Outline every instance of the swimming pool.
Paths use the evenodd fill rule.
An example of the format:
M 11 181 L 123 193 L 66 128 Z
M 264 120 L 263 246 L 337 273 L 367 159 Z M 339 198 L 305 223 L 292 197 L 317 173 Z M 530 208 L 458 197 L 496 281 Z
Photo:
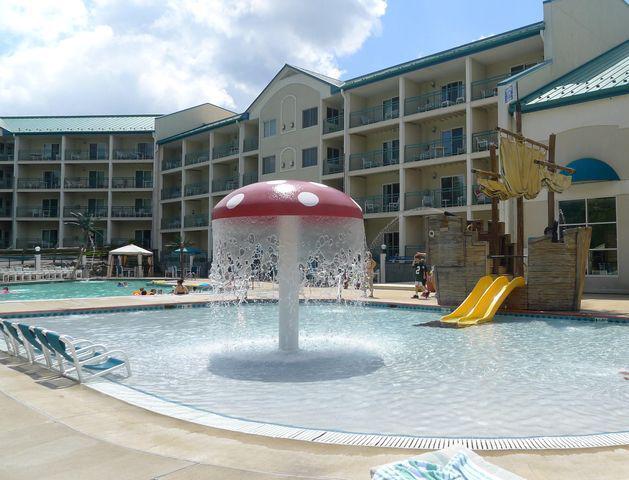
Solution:
M 438 313 L 409 310 L 327 304 L 308 304 L 301 309 L 302 354 L 276 353 L 277 306 L 273 304 L 254 304 L 239 306 L 216 305 L 206 308 L 145 311 L 28 319 L 29 323 L 38 324 L 79 337 L 85 337 L 128 352 L 135 375 L 121 383 L 163 399 L 231 417 L 308 428 L 351 432 L 446 437 L 520 437 L 629 431 L 626 407 L 629 401 L 629 384 L 618 372 L 625 367 L 629 351 L 629 325 L 557 319 L 500 317 L 500 321 L 465 329 L 443 329 L 415 325 L 438 319 Z
M 87 281 L 52 282 L 34 283 L 12 284 L 5 285 L 11 290 L 9 294 L 0 295 L 0 301 L 16 301 L 50 299 L 83 298 L 115 296 L 126 296 L 131 295 L 133 291 L 141 287 L 154 288 L 144 280 L 128 281 L 128 287 L 118 287 L 118 281 L 104 280 L 91 280 Z

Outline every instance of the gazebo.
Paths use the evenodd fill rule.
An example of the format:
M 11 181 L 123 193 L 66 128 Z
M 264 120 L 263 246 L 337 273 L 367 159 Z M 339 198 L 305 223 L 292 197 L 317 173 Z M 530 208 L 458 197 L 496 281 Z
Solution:
M 132 256 L 137 256 L 138 266 L 137 265 L 136 277 L 142 277 L 143 270 L 142 267 L 143 257 L 148 257 L 148 272 L 149 276 L 153 276 L 153 253 L 150 251 L 142 248 L 133 244 L 131 244 L 109 251 L 108 261 L 107 277 L 112 277 L 114 266 L 114 257 L 116 256 L 120 257 L 125 256 L 127 257 Z

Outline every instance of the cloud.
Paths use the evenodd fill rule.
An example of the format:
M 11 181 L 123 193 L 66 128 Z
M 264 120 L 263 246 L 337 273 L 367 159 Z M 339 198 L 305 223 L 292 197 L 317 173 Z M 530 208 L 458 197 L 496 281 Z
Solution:
M 316 2 L 288 0 L 3 0 L 0 28 L 0 115 L 119 113 L 166 113 L 200 103 L 210 102 L 239 111 L 246 107 L 284 63 L 291 63 L 337 78 L 342 74 L 339 61 L 359 50 L 367 38 L 380 32 L 380 20 L 386 9 L 386 0 L 320 0 Z

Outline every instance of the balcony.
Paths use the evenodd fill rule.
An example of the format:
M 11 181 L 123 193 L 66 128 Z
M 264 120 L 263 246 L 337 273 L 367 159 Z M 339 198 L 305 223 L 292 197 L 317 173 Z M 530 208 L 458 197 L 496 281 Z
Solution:
M 255 172 L 245 172 L 243 175 L 243 186 L 255 183 L 258 181 L 258 173 L 257 171 Z
M 12 207 L 8 206 L 4 207 L 1 207 L 0 210 L 0 217 L 11 217 L 12 215 Z
M 230 143 L 214 147 L 212 151 L 213 153 L 213 159 L 216 159 L 239 154 L 239 148 L 237 142 L 232 142 L 234 143 Z
M 85 177 L 66 177 L 64 181 L 64 187 L 70 189 L 104 189 L 108 188 L 108 178 L 92 179 Z
M 186 153 L 185 158 L 185 165 L 192 165 L 207 162 L 210 160 L 209 155 L 209 151 L 198 151 L 194 152 Z
M 399 212 L 399 194 L 392 194 L 390 195 L 380 195 L 360 197 L 355 198 L 356 203 L 358 203 L 362 209 L 364 214 L 378 213 Z
M 424 94 L 407 98 L 405 101 L 404 112 L 405 116 L 447 107 L 458 104 L 465 103 L 465 91 L 463 86 L 459 88 L 454 88 L 447 91 L 439 90 Z
M 186 215 L 184 218 L 184 227 L 186 228 L 203 227 L 209 225 L 209 216 L 207 213 L 205 214 Z
M 393 107 L 381 105 L 353 112 L 350 115 L 350 128 L 372 124 L 385 120 L 393 119 L 399 117 L 399 105 L 394 103 Z
M 153 188 L 153 179 L 144 179 L 133 177 L 112 177 L 112 189 L 126 189 L 143 188 L 148 189 Z
M 14 179 L 13 177 L 10 177 L 6 178 L 0 179 L 0 189 L 12 189 L 14 184 Z
M 245 138 L 243 144 L 243 152 L 254 151 L 258 149 L 259 147 L 259 141 L 258 137 L 253 137 L 251 138 Z
M 16 244 L 17 242 L 16 248 L 34 248 L 38 246 L 42 248 L 56 248 L 59 242 L 56 241 L 44 240 L 40 238 L 18 238 Z
M 341 156 L 328 158 L 324 159 L 323 170 L 323 174 L 326 175 L 341 173 L 344 171 L 344 155 L 339 155 Z
M 472 82 L 471 87 L 471 94 L 472 100 L 476 100 L 481 99 L 497 96 L 497 85 L 503 80 L 509 76 L 509 74 L 503 74 L 495 76 L 485 79 Z
M 164 229 L 177 229 L 181 228 L 181 218 L 167 217 L 162 219 L 161 224 L 161 228 Z
M 55 152 L 46 152 L 42 150 L 20 150 L 18 156 L 19 160 L 24 161 L 57 161 L 61 160 L 60 154 Z
M 60 179 L 48 180 L 44 180 L 36 178 L 20 178 L 17 182 L 17 189 L 31 189 L 35 190 L 40 189 L 60 189 Z
M 459 137 L 455 137 L 450 140 L 438 140 L 424 143 L 408 145 L 405 148 L 405 162 L 409 162 L 432 159 L 464 154 L 466 149 L 466 144 L 465 135 Z
M 190 196 L 206 194 L 209 192 L 209 182 L 200 182 L 198 183 L 189 184 L 185 185 L 184 192 L 185 196 Z
M 98 160 L 102 160 L 109 161 L 109 155 L 108 151 L 101 151 L 93 152 L 80 150 L 67 149 L 65 152 L 65 160 L 69 161 Z
M 130 150 L 114 150 L 113 160 L 152 160 L 154 157 L 152 152 L 141 152 Z
M 350 155 L 350 170 L 352 171 L 356 170 L 367 169 L 391 165 L 395 165 L 399 163 L 399 148 L 394 148 L 392 149 L 382 149 L 353 154 Z
M 73 217 L 72 213 L 80 213 L 84 216 L 89 216 L 97 218 L 106 218 L 108 215 L 108 210 L 106 206 L 98 206 L 94 207 L 84 206 L 64 206 L 63 213 L 64 217 Z
M 17 207 L 17 217 L 28 218 L 57 218 L 59 215 L 59 208 L 29 207 Z
M 340 114 L 340 115 L 324 119 L 323 124 L 323 134 L 331 133 L 343 130 L 344 126 L 344 114 Z
M 4 152 L 0 153 L 0 161 L 3 162 L 13 162 L 14 160 L 14 153 L 12 152 Z
M 171 188 L 166 188 L 162 189 L 161 194 L 161 199 L 164 200 L 177 198 L 181 197 L 181 187 L 169 187 Z
M 178 159 L 173 159 L 163 160 L 162 163 L 162 171 L 165 171 L 178 168 L 181 167 L 182 161 L 181 163 L 181 158 L 176 158 Z
M 212 181 L 212 192 L 226 191 L 235 189 L 239 187 L 237 175 L 232 177 L 228 177 L 216 179 Z
M 147 218 L 152 217 L 152 207 L 137 208 L 134 206 L 112 206 L 111 217 L 114 218 Z
M 496 130 L 488 130 L 490 131 L 477 132 L 472 135 L 472 152 L 480 152 L 489 150 L 490 146 L 493 144 L 497 146 L 498 144 L 498 138 Z
M 409 192 L 405 193 L 405 210 L 426 209 L 445 209 L 453 207 L 459 207 L 466 206 L 466 186 L 462 185 L 458 187 L 445 189 L 438 189 Z
M 86 239 L 76 236 L 72 237 L 64 237 L 63 242 L 64 247 L 80 247 L 85 246 Z M 94 235 L 94 245 L 97 247 L 102 247 L 105 242 L 105 237 L 102 235 Z M 87 242 L 89 243 L 89 248 L 91 248 L 91 243 Z

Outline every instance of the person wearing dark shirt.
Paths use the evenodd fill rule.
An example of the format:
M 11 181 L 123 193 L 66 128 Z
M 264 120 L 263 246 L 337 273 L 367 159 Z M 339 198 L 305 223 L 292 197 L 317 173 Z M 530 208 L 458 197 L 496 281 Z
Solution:
M 412 268 L 414 269 L 415 285 L 415 293 L 412 298 L 419 299 L 419 293 L 426 291 L 426 284 L 428 268 L 425 262 L 425 253 L 417 252 L 414 257 Z

